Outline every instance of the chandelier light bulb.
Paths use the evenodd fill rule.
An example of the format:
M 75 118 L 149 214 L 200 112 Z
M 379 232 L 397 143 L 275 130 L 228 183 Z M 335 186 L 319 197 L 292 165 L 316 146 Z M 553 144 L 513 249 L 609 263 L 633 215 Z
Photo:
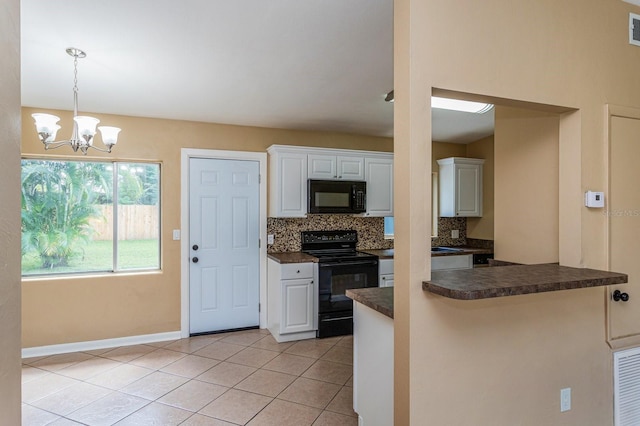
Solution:
M 116 144 L 118 135 L 121 130 L 120 128 L 109 126 L 102 126 L 98 127 L 99 132 L 100 131 L 103 143 L 110 150 L 112 146 Z
M 86 116 L 77 116 L 73 118 L 75 122 L 78 127 L 78 135 L 83 138 L 88 146 L 93 146 L 93 138 L 96 132 L 96 127 L 100 120 L 92 117 Z

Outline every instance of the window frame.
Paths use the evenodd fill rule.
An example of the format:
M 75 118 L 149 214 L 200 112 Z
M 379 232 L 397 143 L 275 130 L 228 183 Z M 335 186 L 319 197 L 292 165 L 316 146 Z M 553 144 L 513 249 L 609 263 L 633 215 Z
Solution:
M 67 277 L 85 277 L 105 275 L 116 275 L 146 273 L 157 273 L 163 270 L 162 259 L 163 238 L 162 227 L 163 181 L 163 161 L 132 159 L 73 158 L 54 156 L 28 155 L 24 154 L 21 158 L 21 171 L 23 166 L 23 161 L 66 162 L 91 163 L 103 163 L 111 166 L 113 187 L 111 192 L 112 204 L 112 219 L 113 223 L 111 227 L 112 256 L 110 269 L 75 271 L 68 271 L 53 273 L 30 273 L 26 274 L 21 270 L 21 278 L 24 280 L 62 278 Z M 119 237 L 118 216 L 118 207 L 124 205 L 119 200 L 119 187 L 118 178 L 120 171 L 119 167 L 123 164 L 132 165 L 153 165 L 157 166 L 157 228 L 157 266 L 121 269 L 118 259 L 120 241 Z

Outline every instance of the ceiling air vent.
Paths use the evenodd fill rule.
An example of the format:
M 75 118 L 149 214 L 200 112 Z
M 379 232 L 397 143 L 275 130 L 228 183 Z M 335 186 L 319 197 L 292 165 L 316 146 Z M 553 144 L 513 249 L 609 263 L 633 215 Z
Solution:
M 629 44 L 640 46 L 640 15 L 629 13 Z

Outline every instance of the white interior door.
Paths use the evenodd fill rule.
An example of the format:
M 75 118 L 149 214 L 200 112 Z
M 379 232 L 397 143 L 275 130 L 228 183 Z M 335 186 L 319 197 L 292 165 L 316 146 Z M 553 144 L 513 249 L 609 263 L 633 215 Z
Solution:
M 260 254 L 259 161 L 191 158 L 189 162 L 189 216 L 190 220 L 189 233 L 189 330 L 191 334 L 259 326 Z

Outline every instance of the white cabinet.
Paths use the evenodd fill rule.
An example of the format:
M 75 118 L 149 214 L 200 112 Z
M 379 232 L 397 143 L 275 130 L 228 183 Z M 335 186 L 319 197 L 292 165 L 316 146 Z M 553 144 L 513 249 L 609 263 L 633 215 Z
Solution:
M 280 331 L 281 334 L 313 330 L 313 304 L 315 299 L 313 292 L 314 283 L 312 278 L 305 278 L 301 279 L 281 280 L 283 301 L 282 301 Z
M 367 211 L 364 216 L 393 216 L 393 154 L 383 152 L 316 148 L 281 145 L 272 145 L 266 150 L 269 154 L 269 217 L 307 217 L 307 179 L 345 180 L 366 181 L 367 187 Z
M 367 209 L 366 216 L 388 217 L 393 215 L 393 154 L 387 154 L 378 156 L 368 156 L 364 158 L 365 166 L 365 179 L 367 183 Z
M 444 270 L 467 269 L 473 268 L 473 255 L 469 254 L 470 255 L 458 255 L 436 256 L 431 256 L 431 271 Z
M 484 160 L 478 159 L 454 157 L 438 160 L 439 168 L 439 193 L 440 217 L 482 217 L 482 176 Z
M 269 258 L 268 265 L 268 294 L 267 325 L 270 332 L 278 342 L 282 342 L 312 338 L 316 338 L 317 322 L 317 268 L 315 263 L 303 263 L 281 264 Z
M 308 179 L 321 179 L 360 180 L 365 180 L 364 163 L 364 158 L 361 156 L 340 156 L 315 153 L 308 154 Z
M 290 150 L 272 150 L 268 150 L 270 157 L 269 212 L 269 216 L 274 217 L 306 217 L 307 209 L 307 153 Z
M 379 287 L 390 287 L 394 286 L 394 259 L 379 259 Z

